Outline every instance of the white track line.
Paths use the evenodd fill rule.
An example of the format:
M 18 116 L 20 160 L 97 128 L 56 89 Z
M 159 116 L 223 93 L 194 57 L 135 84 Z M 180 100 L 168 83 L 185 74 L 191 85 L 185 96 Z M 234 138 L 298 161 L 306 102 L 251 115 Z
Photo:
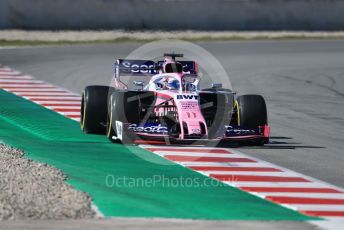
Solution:
M 157 154 L 161 156 L 173 155 L 176 156 L 187 156 L 204 157 L 216 157 L 220 158 L 237 157 L 241 157 L 241 155 L 235 154 L 230 154 L 228 153 L 224 154 L 214 153 L 203 153 L 187 152 L 183 153 L 179 152 L 173 152 L 175 153 L 169 152 L 163 152 L 159 151 L 154 153 Z
M 285 188 L 327 188 L 329 187 L 325 185 L 320 183 L 310 182 L 239 182 L 233 181 L 235 182 L 224 182 L 224 183 L 233 185 L 236 187 L 262 187 L 262 188 L 266 187 Z
M 297 175 L 291 173 L 287 174 L 284 172 L 265 172 L 247 171 L 229 171 L 231 172 L 223 171 L 208 171 L 196 170 L 199 172 L 203 174 L 208 176 L 212 174 L 223 175 L 229 175 L 227 176 L 236 175 L 248 175 L 267 176 L 271 176 L 288 177 L 297 177 Z
M 68 96 L 70 97 L 63 96 L 63 97 L 58 96 L 54 96 L 42 95 L 44 96 L 40 95 L 34 96 L 36 95 L 33 95 L 29 96 L 22 96 L 25 98 L 32 101 L 44 102 L 44 100 L 53 100 L 57 101 L 58 100 L 62 100 L 66 102 L 71 101 L 77 101 L 81 103 L 81 98 L 80 96 L 72 95 Z
M 63 96 L 72 96 L 74 95 L 68 92 L 59 92 L 55 93 L 43 92 L 34 92 L 22 93 L 18 92 L 20 93 L 15 93 L 19 95 L 30 96 L 48 96 L 54 94 L 54 95 Z
M 35 102 L 41 104 L 48 105 L 50 104 L 55 106 L 56 104 L 56 106 L 61 105 L 72 105 L 79 106 L 80 109 L 81 101 L 56 101 L 50 100 L 52 101 L 47 101 L 35 100 Z
M 182 165 L 188 167 L 202 165 L 213 165 L 211 166 L 220 165 L 224 166 L 241 167 L 239 166 L 246 167 L 258 167 L 260 166 L 257 166 L 256 162 L 209 162 L 190 161 L 174 161 Z M 260 167 L 269 167 L 269 165 L 263 164 Z
M 12 85 L 6 84 L 1 84 L 0 82 L 0 87 L 6 89 L 12 90 L 13 89 L 17 89 L 15 88 L 20 89 L 20 88 L 23 89 L 31 89 L 46 88 L 50 88 L 52 87 L 56 89 L 58 89 L 53 86 L 54 85 L 47 84 L 45 83 L 33 85 L 29 85 L 15 84 L 10 84 Z
M 10 80 L 14 80 L 12 81 L 21 80 L 19 81 L 24 80 L 33 79 L 33 77 L 29 75 L 19 75 L 17 76 L 0 76 L 1 81 L 2 80 L 7 80 L 5 79 Z
M 56 110 L 57 109 L 71 109 L 75 110 L 73 109 L 80 111 L 80 104 L 79 106 L 77 105 L 69 105 L 71 106 L 67 105 L 55 105 L 57 106 L 53 105 L 55 106 L 44 106 L 50 109 Z
M 3 75 L 1 76 L 0 77 L 0 81 L 3 82 L 15 82 L 30 81 L 28 80 L 33 81 L 39 81 L 30 75 L 21 75 L 13 76 Z
M 271 165 L 269 164 L 258 162 L 259 163 L 249 162 L 239 162 L 235 163 L 225 162 L 179 162 L 179 164 L 180 164 L 187 167 L 203 166 L 207 166 L 212 167 L 210 166 L 217 167 L 271 167 Z
M 3 70 L 5 71 L 0 72 L 0 77 L 2 75 L 11 76 L 20 75 L 21 73 L 17 71 L 9 71 Z
M 0 72 L 10 72 L 8 71 L 12 72 L 15 71 L 10 68 L 6 66 L 5 67 L 3 66 L 0 67 Z
M 35 93 L 40 92 L 38 93 L 44 92 L 48 92 L 52 94 L 53 93 L 66 93 L 66 91 L 60 90 L 53 88 L 44 88 L 28 89 L 12 89 L 4 88 L 8 91 L 10 91 L 16 93 L 23 93 L 21 94 L 28 93 Z
M 321 211 L 344 211 L 344 205 L 328 205 L 330 204 L 322 205 L 315 205 L 299 204 L 295 204 L 294 207 L 298 210 L 304 210 Z
M 18 84 L 20 85 L 25 84 L 30 86 L 31 85 L 42 84 L 46 84 L 46 82 L 39 80 L 31 79 L 33 80 L 22 80 L 18 81 L 15 79 L 11 80 L 2 80 L 0 83 L 0 84 L 7 85 Z
M 260 192 L 259 194 L 266 197 L 267 196 L 278 196 L 297 197 L 314 198 L 339 199 L 344 199 L 344 193 L 287 193 L 289 192 L 281 193 L 262 193 Z
M 74 115 L 80 115 L 80 112 L 57 112 L 59 113 L 67 116 Z

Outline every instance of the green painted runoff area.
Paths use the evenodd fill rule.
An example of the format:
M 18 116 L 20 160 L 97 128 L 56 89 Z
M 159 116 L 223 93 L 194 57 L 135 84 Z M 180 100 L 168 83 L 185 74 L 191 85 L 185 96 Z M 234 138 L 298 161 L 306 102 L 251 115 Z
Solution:
M 244 192 L 211 179 L 191 170 L 170 162 L 164 159 L 136 146 L 125 146 L 110 143 L 104 136 L 82 134 L 78 123 L 32 102 L 0 89 L 0 140 L 14 147 L 24 150 L 27 158 L 38 161 L 47 163 L 63 171 L 68 177 L 67 182 L 76 188 L 90 194 L 94 203 L 106 217 L 151 217 L 201 219 L 236 220 L 307 220 L 314 219 Z

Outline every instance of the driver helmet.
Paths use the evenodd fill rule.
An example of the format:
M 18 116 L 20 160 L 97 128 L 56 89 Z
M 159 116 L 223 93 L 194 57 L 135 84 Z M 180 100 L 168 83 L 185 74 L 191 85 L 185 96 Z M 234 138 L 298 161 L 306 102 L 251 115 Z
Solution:
M 167 82 L 166 87 L 170 90 L 178 90 L 180 86 L 180 85 L 178 80 L 173 78 L 169 78 Z

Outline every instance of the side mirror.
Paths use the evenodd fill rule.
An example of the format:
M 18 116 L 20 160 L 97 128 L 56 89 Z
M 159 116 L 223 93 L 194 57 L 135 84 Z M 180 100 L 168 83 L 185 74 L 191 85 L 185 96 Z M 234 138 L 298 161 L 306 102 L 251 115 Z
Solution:
M 133 84 L 142 88 L 139 90 L 143 90 L 144 84 L 144 82 L 142 81 L 133 81 Z
M 182 69 L 183 71 L 184 72 L 189 72 L 190 71 L 188 66 L 186 64 L 185 67 L 184 65 Z
M 137 86 L 144 86 L 144 82 L 142 81 L 133 81 L 133 84 Z
M 218 89 L 222 88 L 222 84 L 220 83 L 212 83 L 212 88 L 214 89 Z
M 154 67 L 155 71 L 158 71 L 162 69 L 162 66 L 156 65 Z

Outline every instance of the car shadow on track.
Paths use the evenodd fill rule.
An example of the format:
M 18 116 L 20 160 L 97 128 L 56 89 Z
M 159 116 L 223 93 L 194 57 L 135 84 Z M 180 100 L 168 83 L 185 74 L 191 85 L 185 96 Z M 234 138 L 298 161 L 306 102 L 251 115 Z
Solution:
M 265 144 L 264 146 L 255 146 L 249 143 L 241 142 L 222 142 L 216 147 L 223 148 L 235 148 L 254 149 L 312 149 L 327 148 L 323 146 L 307 145 L 302 145 L 302 143 L 292 141 L 293 139 L 292 137 L 276 136 L 271 136 L 270 139 L 269 144 Z

